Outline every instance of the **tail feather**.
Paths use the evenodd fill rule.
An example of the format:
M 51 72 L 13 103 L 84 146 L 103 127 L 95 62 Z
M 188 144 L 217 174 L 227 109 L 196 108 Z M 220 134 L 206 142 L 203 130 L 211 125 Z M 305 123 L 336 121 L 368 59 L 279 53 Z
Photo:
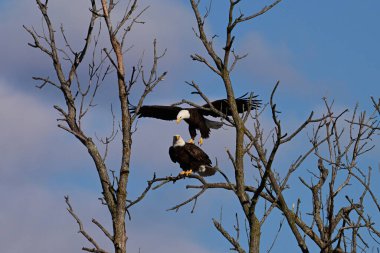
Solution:
M 223 125 L 223 123 L 222 122 L 214 121 L 207 119 L 205 119 L 206 126 L 209 128 L 216 129 L 218 129 L 222 127 Z
M 207 176 L 211 176 L 215 174 L 216 172 L 216 168 L 208 165 L 201 165 L 199 168 L 199 169 L 197 173 L 201 176 L 205 177 Z

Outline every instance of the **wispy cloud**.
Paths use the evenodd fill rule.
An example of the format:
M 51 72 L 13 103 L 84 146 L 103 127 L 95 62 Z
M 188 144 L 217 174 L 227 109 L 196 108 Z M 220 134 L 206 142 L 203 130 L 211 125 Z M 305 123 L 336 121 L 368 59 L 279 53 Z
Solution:
M 16 90 L 11 88 L 4 80 L 0 80 L 0 97 L 1 99 L 0 116 L 2 120 L 0 126 L 0 138 L 2 142 L 0 149 L 2 156 L 0 163 L 2 171 L 14 171 L 14 167 L 22 167 L 27 165 L 30 167 L 40 162 L 46 154 L 44 154 L 46 146 L 42 145 L 45 139 L 52 137 L 55 120 L 54 113 L 40 103 L 34 98 L 25 94 L 20 93 Z
M 47 172 L 51 172 L 72 167 L 76 163 L 81 160 L 82 155 L 78 151 L 82 149 L 78 141 L 69 134 L 58 128 L 56 120 L 58 116 L 57 112 L 50 106 L 45 105 L 35 97 L 21 92 L 17 89 L 12 88 L 8 82 L 0 79 L 0 116 L 2 119 L 0 126 L 0 138 L 2 142 L 0 147 L 0 151 L 3 155 L 0 161 L 0 173 L 4 179 L 4 175 L 11 176 L 19 175 L 17 173 L 27 173 L 21 178 L 25 178 L 29 173 L 33 173 L 50 167 Z M 65 166 L 56 166 L 56 164 L 65 161 Z M 72 159 L 66 160 L 65 156 L 70 156 Z M 64 149 L 66 153 L 62 153 Z
M 273 44 L 262 35 L 258 33 L 252 32 L 248 34 L 241 40 L 244 41 L 239 49 L 241 54 L 248 53 L 248 57 L 240 62 L 239 69 L 248 75 L 250 80 L 256 80 L 260 80 L 274 84 L 276 80 L 280 80 L 288 87 L 294 89 L 298 89 L 301 87 L 306 88 L 307 81 L 300 71 L 299 72 L 292 62 L 293 60 L 292 52 L 283 43 Z M 259 81 L 256 84 L 259 85 Z

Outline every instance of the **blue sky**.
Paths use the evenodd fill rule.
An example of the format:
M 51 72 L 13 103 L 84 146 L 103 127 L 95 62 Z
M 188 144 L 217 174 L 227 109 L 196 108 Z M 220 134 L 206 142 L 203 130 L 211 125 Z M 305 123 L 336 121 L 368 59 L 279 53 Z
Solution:
M 0 133 L 2 158 L 0 164 L 0 251 L 10 253 L 23 252 L 52 252 L 79 252 L 82 246 L 89 245 L 76 233 L 77 225 L 65 210 L 64 195 L 70 195 L 73 205 L 89 230 L 102 242 L 106 243 L 91 222 L 92 216 L 109 224 L 107 211 L 99 204 L 100 188 L 95 169 L 84 148 L 71 136 L 56 127 L 57 114 L 52 106 L 63 102 L 55 89 L 38 90 L 31 76 L 53 76 L 50 62 L 42 53 L 27 46 L 31 39 L 22 28 L 23 24 L 40 28 L 41 20 L 36 4 L 31 0 L 4 1 L 0 3 L 0 31 L 2 35 L 0 51 Z M 358 102 L 362 109 L 371 109 L 370 96 L 379 97 L 380 43 L 379 17 L 380 1 L 370 1 L 285 0 L 266 15 L 241 25 L 236 32 L 236 49 L 239 54 L 248 53 L 248 57 L 239 62 L 232 75 L 237 96 L 253 90 L 266 102 L 276 80 L 282 80 L 276 97 L 283 121 L 288 130 L 294 129 L 313 110 L 320 114 L 323 107 L 322 96 L 334 101 L 337 109 L 353 108 Z M 173 252 L 198 252 L 202 253 L 227 252 L 230 247 L 212 226 L 211 218 L 219 218 L 221 209 L 225 226 L 231 231 L 235 212 L 242 214 L 232 194 L 212 191 L 200 198 L 195 214 L 190 213 L 191 207 L 186 207 L 177 213 L 164 211 L 192 193 L 183 187 L 189 182 L 179 182 L 153 192 L 138 206 L 131 210 L 133 220 L 128 225 L 130 252 Z M 145 49 L 145 60 L 149 66 L 152 41 L 156 38 L 161 49 L 167 48 L 168 52 L 158 68 L 169 73 L 167 78 L 146 100 L 147 104 L 173 103 L 186 98 L 198 103 L 203 103 L 184 82 L 195 80 L 211 98 L 219 98 L 225 95 L 221 81 L 203 66 L 192 61 L 188 55 L 195 53 L 205 53 L 193 35 L 194 18 L 188 1 L 163 0 L 159 1 L 143 0 L 139 6 L 152 5 L 144 17 L 146 24 L 131 33 L 130 43 L 135 45 L 128 56 L 127 71 Z M 131 181 L 129 188 L 130 196 L 138 196 L 155 171 L 160 176 L 179 173 L 178 167 L 171 162 L 167 154 L 172 135 L 179 133 L 187 138 L 187 126 L 147 119 L 138 121 L 138 130 L 134 135 Z M 73 44 L 83 41 L 89 1 L 65 1 L 49 0 L 50 7 L 57 29 L 62 22 Z M 117 105 L 112 89 L 105 85 L 101 88 L 97 106 L 86 120 L 86 127 L 91 134 L 104 135 L 110 131 L 110 104 Z M 227 172 L 230 168 L 224 149 L 233 147 L 233 130 L 226 128 L 212 134 L 203 147 L 212 157 L 216 156 Z M 219 47 L 223 42 L 226 9 L 224 1 L 213 1 L 213 7 L 206 30 L 218 36 L 215 43 Z M 283 164 L 289 165 L 304 149 L 305 133 L 279 154 L 279 167 Z M 284 228 L 272 252 L 298 251 L 295 240 Z M 279 215 L 274 213 L 274 218 L 263 227 L 264 238 L 272 238 L 273 230 L 277 231 Z M 112 168 L 119 164 L 118 142 L 111 149 L 108 162 Z M 378 148 L 365 157 L 368 164 L 378 168 Z M 243 11 L 260 9 L 259 1 L 243 1 Z M 271 239 L 262 239 L 262 252 L 266 251 L 271 243 Z M 292 200 L 298 198 L 297 187 L 287 195 Z M 379 185 L 374 183 L 375 193 L 380 191 Z M 264 124 L 269 126 L 270 118 L 264 118 Z M 150 157 L 142 156 L 142 152 L 151 152 Z

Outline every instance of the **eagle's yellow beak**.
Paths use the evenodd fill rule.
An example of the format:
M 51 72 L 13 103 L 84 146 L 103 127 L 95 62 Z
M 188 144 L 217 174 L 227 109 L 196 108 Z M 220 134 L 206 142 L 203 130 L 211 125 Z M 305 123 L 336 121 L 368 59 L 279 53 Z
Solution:
M 177 118 L 176 121 L 177 125 L 178 124 L 181 122 L 182 118 Z

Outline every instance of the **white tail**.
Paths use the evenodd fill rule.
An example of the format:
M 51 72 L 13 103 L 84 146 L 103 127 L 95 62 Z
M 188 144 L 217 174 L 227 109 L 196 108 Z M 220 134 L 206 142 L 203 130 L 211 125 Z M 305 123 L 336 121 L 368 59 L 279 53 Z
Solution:
M 215 174 L 216 172 L 216 168 L 211 166 L 205 165 L 201 165 L 198 170 L 198 174 L 205 177 L 206 176 L 211 176 Z

